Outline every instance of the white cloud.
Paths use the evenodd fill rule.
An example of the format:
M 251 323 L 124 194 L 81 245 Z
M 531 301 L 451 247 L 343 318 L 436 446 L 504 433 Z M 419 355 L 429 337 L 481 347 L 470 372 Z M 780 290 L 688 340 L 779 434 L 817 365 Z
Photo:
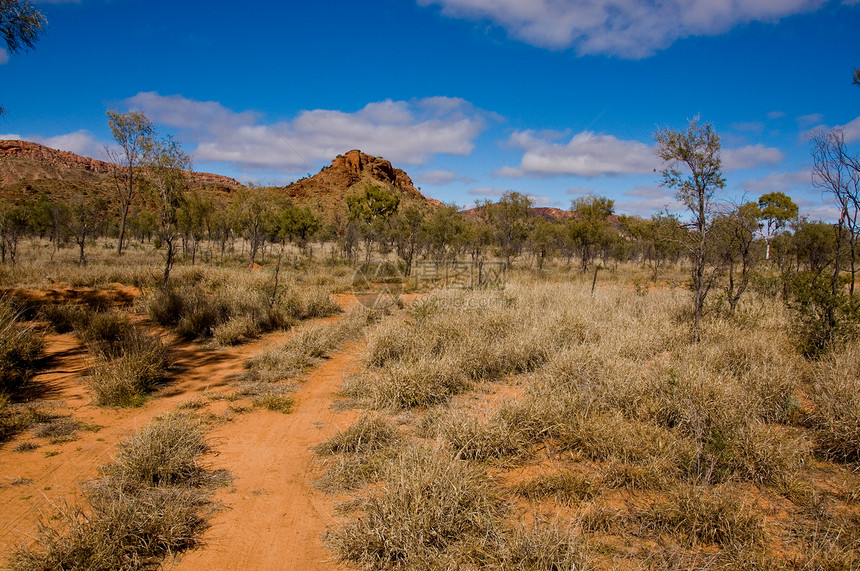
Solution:
M 858 117 L 843 125 L 837 126 L 844 134 L 844 139 L 846 143 L 851 143 L 860 141 L 860 117 Z
M 767 118 L 771 120 L 775 120 L 783 118 L 786 114 L 784 112 L 780 111 L 772 111 L 767 114 Z
M 622 140 L 610 135 L 584 131 L 577 134 L 565 145 L 539 136 L 534 131 L 520 131 L 512 134 L 508 142 L 512 146 L 525 150 L 519 167 L 504 167 L 495 173 L 501 176 L 516 178 L 526 176 L 578 175 L 588 177 L 651 172 L 659 163 L 651 148 L 647 145 L 638 141 Z
M 586 177 L 609 176 L 629 174 L 646 174 L 662 167 L 661 161 L 657 158 L 653 146 L 638 141 L 620 139 L 612 135 L 584 131 L 577 134 L 566 144 L 538 136 L 532 131 L 520 131 L 512 134 L 506 145 L 525 151 L 518 167 L 506 166 L 496 171 L 495 175 L 511 178 L 521 178 L 527 176 L 550 176 L 573 175 Z M 778 149 L 757 144 L 722 150 L 723 168 L 727 171 L 746 169 L 766 164 L 775 164 L 781 162 L 785 156 Z
M 656 185 L 643 185 L 632 188 L 624 193 L 624 197 L 629 197 L 633 200 L 623 199 L 616 201 L 616 211 L 639 216 L 649 217 L 658 212 L 664 210 L 675 212 L 683 211 L 684 206 L 676 200 L 674 191 L 655 184 Z
M 75 132 L 51 137 L 35 137 L 34 141 L 49 147 L 74 153 L 80 155 L 93 158 L 98 158 L 104 153 L 104 146 L 95 140 L 95 138 L 88 132 L 84 130 L 80 130 Z
M 420 183 L 439 186 L 444 186 L 456 182 L 470 183 L 475 181 L 472 178 L 458 175 L 455 171 L 449 170 L 434 170 L 421 173 L 416 175 L 416 178 Z
M 9 62 L 9 55 L 7 51 L 5 49 L 1 48 L 0 49 L 0 65 L 3 65 Z
M 595 194 L 593 190 L 587 188 L 581 187 L 572 187 L 567 190 L 566 193 L 576 196 L 587 196 Z
M 748 169 L 763 165 L 774 165 L 780 163 L 784 158 L 783 153 L 778 149 L 771 147 L 767 147 L 761 144 L 756 144 L 733 149 L 722 149 L 721 156 L 724 170 L 729 171 Z
M 763 122 L 744 122 L 732 123 L 731 126 L 734 130 L 741 132 L 757 134 L 761 134 L 764 130 L 765 126 Z
M 824 115 L 820 113 L 813 113 L 810 114 L 799 116 L 796 120 L 799 125 L 803 127 L 807 127 L 814 124 L 821 123 L 824 119 Z
M 773 173 L 761 178 L 749 179 L 740 183 L 739 187 L 745 190 L 759 195 L 774 192 L 780 192 L 787 193 L 800 187 L 810 187 L 811 183 L 811 174 L 810 170 L 800 170 L 802 171 Z
M 163 96 L 153 92 L 142 92 L 125 101 L 130 109 L 144 112 L 155 122 L 179 130 L 179 137 L 190 145 L 195 144 L 194 160 L 230 162 L 245 170 L 268 169 L 286 172 L 310 168 L 312 162 L 329 161 L 338 154 L 354 148 L 402 164 L 425 164 L 435 154 L 469 155 L 474 147 L 474 139 L 484 130 L 486 121 L 491 115 L 477 109 L 465 100 L 446 97 L 435 97 L 405 101 L 386 101 L 370 103 L 360 110 L 353 112 L 320 109 L 303 111 L 294 119 L 267 125 L 259 114 L 250 111 L 236 112 L 216 102 L 205 102 L 188 99 L 181 96 Z
M 513 37 L 535 46 L 554 49 L 574 47 L 579 54 L 604 54 L 636 59 L 649 56 L 684 37 L 719 35 L 739 25 L 754 21 L 773 22 L 785 17 L 815 10 L 827 0 L 662 0 L 658 3 L 651 0 L 417 0 L 420 5 L 438 5 L 445 16 L 474 20 L 488 20 L 502 27 Z
M 0 140 L 24 140 L 21 135 L 17 134 L 0 134 Z

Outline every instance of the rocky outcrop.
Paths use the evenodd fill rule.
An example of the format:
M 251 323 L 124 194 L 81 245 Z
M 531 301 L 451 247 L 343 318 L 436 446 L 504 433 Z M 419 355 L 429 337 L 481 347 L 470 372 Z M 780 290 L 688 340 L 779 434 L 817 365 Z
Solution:
M 328 167 L 324 167 L 318 174 L 298 181 L 284 188 L 288 195 L 300 202 L 312 200 L 321 206 L 345 206 L 344 197 L 363 191 L 364 186 L 368 184 L 382 186 L 398 193 L 407 200 L 426 202 L 435 206 L 443 204 L 437 200 L 428 198 L 423 196 L 405 171 L 393 167 L 390 161 L 364 153 L 359 150 L 352 150 L 336 157 Z

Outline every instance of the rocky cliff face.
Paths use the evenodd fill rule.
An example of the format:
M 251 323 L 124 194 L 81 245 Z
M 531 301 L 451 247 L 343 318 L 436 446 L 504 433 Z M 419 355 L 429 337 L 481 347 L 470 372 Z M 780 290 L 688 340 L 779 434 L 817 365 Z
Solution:
M 65 171 L 80 170 L 101 175 L 109 174 L 114 165 L 107 162 L 78 155 L 70 152 L 53 149 L 37 143 L 15 140 L 0 140 L 0 158 L 29 160 L 38 163 L 42 169 L 48 168 L 61 175 Z M 208 173 L 193 173 L 192 177 L 195 182 L 216 184 L 227 186 L 242 186 L 239 182 L 229 177 Z M 0 182 L 7 183 L 14 181 L 4 179 L 10 171 L 0 163 Z M 20 179 L 22 172 L 15 172 Z

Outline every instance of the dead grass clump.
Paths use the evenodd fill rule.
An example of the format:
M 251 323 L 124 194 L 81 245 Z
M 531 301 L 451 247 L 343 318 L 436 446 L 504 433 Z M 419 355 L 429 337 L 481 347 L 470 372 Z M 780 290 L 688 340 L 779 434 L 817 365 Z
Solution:
M 57 333 L 67 333 L 80 328 L 88 320 L 92 313 L 92 310 L 85 306 L 74 303 L 60 303 L 54 304 L 44 304 L 39 311 L 39 315 L 42 319 L 46 320 Z
M 334 492 L 354 489 L 381 478 L 384 464 L 396 455 L 395 446 L 401 441 L 399 432 L 380 416 L 372 413 L 362 415 L 357 421 L 344 431 L 340 431 L 335 435 L 315 448 L 317 453 L 324 456 L 336 456 L 328 462 L 328 469 L 318 483 L 319 487 L 326 491 Z
M 97 404 L 109 406 L 132 406 L 140 404 L 145 394 L 154 389 L 157 383 L 165 377 L 165 372 L 169 365 L 168 351 L 159 338 L 132 328 L 124 332 L 123 340 L 115 347 L 118 357 L 95 366 L 87 380 L 88 384 L 95 394 Z
M 824 517 L 802 533 L 804 542 L 807 547 L 802 557 L 795 561 L 794 567 L 798 569 L 811 569 L 833 571 L 852 570 L 860 568 L 860 516 L 854 514 L 850 515 Z
M 331 315 L 341 311 L 340 307 L 331 301 L 326 292 L 318 288 L 279 291 L 273 295 L 269 282 L 251 277 L 237 279 L 191 285 L 186 279 L 186 286 L 155 291 L 143 301 L 143 306 L 152 318 L 161 325 L 173 327 L 179 336 L 189 339 L 215 336 L 219 343 L 227 345 L 238 343 L 272 330 L 288 328 L 300 320 Z M 205 276 L 198 281 L 206 282 Z
M 344 383 L 343 391 L 345 395 L 367 403 L 374 408 L 404 409 L 429 406 L 446 402 L 453 396 L 468 388 L 472 384 L 451 358 L 434 359 L 429 356 L 410 363 L 394 362 L 380 369 L 362 373 L 351 377 Z
M 103 313 L 89 312 L 86 317 L 77 323 L 74 330 L 77 336 L 82 339 L 93 353 L 105 359 L 111 359 L 121 356 L 124 352 L 124 345 L 128 339 L 132 326 L 127 314 L 117 311 L 110 311 Z
M 99 427 L 78 421 L 68 416 L 59 416 L 37 425 L 33 432 L 34 436 L 40 438 L 48 438 L 51 444 L 55 444 L 75 440 L 79 431 L 84 430 L 98 430 Z
M 351 310 L 343 319 L 333 323 L 311 325 L 298 331 L 293 338 L 274 349 L 249 359 L 245 365 L 246 370 L 245 379 L 249 381 L 276 382 L 296 376 L 326 357 L 343 342 L 355 336 L 374 319 L 370 312 L 362 307 Z
M 43 353 L 44 345 L 43 336 L 32 327 L 21 324 L 20 315 L 7 300 L 0 300 L 0 393 L 10 394 L 19 390 L 31 377 L 37 369 L 37 364 Z
M 533 501 L 541 501 L 549 499 L 566 506 L 574 506 L 585 500 L 589 500 L 597 496 L 600 491 L 600 485 L 587 477 L 569 470 L 554 473 L 541 475 L 529 481 L 520 483 L 514 486 L 514 493 Z
M 41 526 L 35 548 L 24 547 L 13 553 L 10 564 L 11 571 L 54 571 L 60 569 L 72 571 L 93 571 L 140 570 L 157 568 L 164 558 L 199 545 L 199 536 L 207 526 L 205 520 L 200 514 L 201 495 L 197 490 L 169 488 L 152 488 L 142 492 L 127 494 L 119 490 L 103 491 L 91 497 L 91 508 L 86 511 L 80 508 L 66 508 L 60 515 L 58 524 Z
M 201 509 L 208 503 L 207 494 L 198 486 L 207 482 L 196 460 L 206 449 L 201 430 L 189 416 L 174 414 L 158 418 L 122 446 L 116 462 L 101 468 L 106 477 L 86 489 L 87 507 L 66 507 L 49 525 L 41 524 L 35 547 L 22 546 L 12 554 L 10 565 L 12 571 L 44 571 L 60 569 L 87 571 L 139 570 L 159 568 L 164 558 L 199 545 L 199 536 L 208 525 Z
M 496 413 L 483 421 L 463 411 L 439 411 L 432 422 L 435 429 L 446 440 L 461 459 L 468 460 L 480 460 L 503 459 L 527 454 L 530 448 L 530 443 L 523 431 L 523 426 L 504 413 Z
M 365 413 L 354 423 L 344 431 L 340 431 L 335 435 L 314 449 L 321 455 L 339 454 L 363 454 L 373 452 L 392 447 L 399 441 L 399 432 L 379 415 Z
M 502 507 L 482 470 L 476 469 L 443 453 L 410 449 L 388 465 L 382 488 L 363 501 L 360 507 L 364 515 L 327 534 L 326 540 L 340 560 L 375 568 L 398 568 L 421 569 L 423 562 L 444 557 L 454 551 L 466 558 L 470 552 L 486 553 L 486 547 L 496 535 Z
M 268 392 L 254 397 L 252 400 L 253 405 L 257 407 L 262 407 L 274 412 L 279 412 L 285 414 L 289 414 L 292 410 L 294 401 L 291 395 L 271 392 Z
M 187 414 L 168 414 L 156 419 L 122 445 L 115 462 L 104 467 L 104 473 L 110 478 L 119 482 L 151 486 L 164 485 L 195 485 L 200 482 L 203 471 L 196 459 L 208 450 L 202 429 Z
M 44 410 L 31 405 L 11 402 L 9 396 L 0 392 L 0 443 L 10 439 L 15 435 L 27 429 L 34 424 L 49 420 L 53 417 Z
M 514 569 L 522 571 L 536 571 L 587 570 L 596 568 L 592 556 L 582 540 L 570 531 L 562 531 L 557 524 L 544 521 L 535 521 L 531 527 L 519 526 L 506 536 L 496 555 L 498 569 Z
M 715 545 L 737 548 L 758 545 L 764 537 L 762 522 L 759 516 L 739 500 L 720 490 L 691 486 L 682 488 L 669 494 L 665 501 L 657 503 L 640 515 L 640 522 L 643 527 L 653 530 L 656 534 L 668 534 L 684 546 Z
M 812 420 L 815 427 L 815 450 L 824 457 L 843 462 L 860 462 L 860 401 L 857 397 L 860 392 L 860 343 L 855 341 L 830 354 L 819 363 L 814 374 L 814 388 L 812 397 L 818 409 Z

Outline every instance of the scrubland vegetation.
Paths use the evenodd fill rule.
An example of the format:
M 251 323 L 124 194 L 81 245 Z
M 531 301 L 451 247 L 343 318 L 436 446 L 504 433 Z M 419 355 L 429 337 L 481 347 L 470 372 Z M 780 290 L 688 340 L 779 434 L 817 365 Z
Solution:
M 401 203 L 398 196 L 375 186 L 349 198 L 344 216 L 326 221 L 268 189 L 244 189 L 224 205 L 188 189 L 179 164 L 150 165 L 140 189 L 161 189 L 147 203 L 124 205 L 121 224 L 99 223 L 45 197 L 2 210 L 0 283 L 7 291 L 0 308 L 0 440 L 8 440 L 36 424 L 46 438 L 63 438 L 87 427 L 56 418 L 40 407 L 33 377 L 44 363 L 44 338 L 71 332 L 87 351 L 86 385 L 97 406 L 141 406 L 176 374 L 171 361 L 178 347 L 215 352 L 299 325 L 290 335 L 254 353 L 223 391 L 180 404 L 187 412 L 222 398 L 234 414 L 260 408 L 289 415 L 302 376 L 350 340 L 363 339 L 357 369 L 343 380 L 341 405 L 362 409 L 357 422 L 315 448 L 325 468 L 319 489 L 346 499 L 325 540 L 340 561 L 367 569 L 856 569 L 860 564 L 860 341 L 860 303 L 855 287 L 857 193 L 830 186 L 844 213 L 835 224 L 802 220 L 788 196 L 771 192 L 754 203 L 720 208 L 711 199 L 722 186 L 718 138 L 707 128 L 705 172 L 681 172 L 700 125 L 693 121 L 687 133 L 659 132 L 668 165 L 663 177 L 693 214 L 693 222 L 663 213 L 648 219 L 615 214 L 611 199 L 585 196 L 560 216 L 541 216 L 522 194 L 511 193 L 464 214 L 455 208 Z M 135 569 L 157 566 L 166 556 L 197 545 L 206 521 L 208 475 L 198 462 L 207 449 L 200 424 L 191 414 L 170 413 L 127 442 L 86 495 L 87 505 L 66 510 L 60 525 L 45 527 L 37 545 L 16 552 L 13 569 Z M 506 279 L 474 289 L 453 289 L 409 275 L 415 260 L 436 264 L 494 261 L 507 269 Z M 356 306 L 343 312 L 334 294 L 385 290 L 393 284 L 407 292 L 383 312 Z M 843 140 L 821 136 L 816 183 L 827 187 L 830 169 L 855 167 L 829 163 L 823 150 L 842 149 Z M 386 275 L 367 276 L 372 258 L 388 260 Z M 159 147 L 161 159 L 182 158 L 180 149 Z
M 731 312 L 726 308 L 708 311 L 699 341 L 690 336 L 688 292 L 681 288 L 653 288 L 637 293 L 632 286 L 604 284 L 592 294 L 590 280 L 518 275 L 500 292 L 450 292 L 433 305 L 414 303 L 405 319 L 377 325 L 362 356 L 364 370 L 348 380 L 343 392 L 357 406 L 375 410 L 318 449 L 331 467 L 320 485 L 327 490 L 349 490 L 360 499 L 344 507 L 354 518 L 329 533 L 328 542 L 342 559 L 370 568 L 450 568 L 455 562 L 471 568 L 738 568 L 850 569 L 857 564 L 859 515 L 851 492 L 860 482 L 854 471 L 857 455 L 857 339 L 848 341 L 817 362 L 802 357 L 790 310 L 776 297 L 754 290 Z M 497 299 L 480 310 L 468 309 L 470 296 Z

